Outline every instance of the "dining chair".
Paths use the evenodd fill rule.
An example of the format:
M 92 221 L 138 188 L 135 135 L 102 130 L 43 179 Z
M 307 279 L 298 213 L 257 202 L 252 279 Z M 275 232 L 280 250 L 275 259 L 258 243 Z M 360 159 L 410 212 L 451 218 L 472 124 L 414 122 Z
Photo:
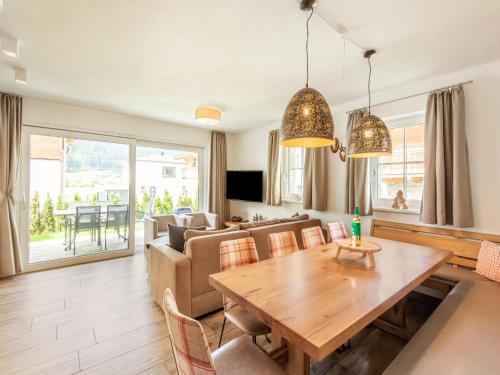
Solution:
M 309 249 L 313 247 L 324 245 L 326 244 L 321 227 L 319 226 L 312 227 L 301 229 L 301 234 L 304 246 L 304 249 Z
M 250 237 L 220 242 L 220 263 L 221 271 L 226 271 L 254 263 L 259 261 L 258 255 L 255 244 L 254 239 Z M 241 330 L 252 337 L 254 343 L 256 343 L 256 336 L 265 335 L 271 332 L 270 328 L 233 301 L 229 298 L 223 295 L 224 318 L 219 341 L 219 348 L 222 341 L 226 320 L 227 319 Z
M 297 242 L 295 235 L 293 231 L 287 231 L 283 232 L 275 233 L 270 233 L 268 237 L 268 245 L 271 258 L 287 255 L 294 252 L 299 250 Z
M 195 375 L 216 374 L 222 375 L 230 374 L 252 375 L 257 374 L 286 374 L 283 370 L 263 351 L 249 341 L 247 337 L 241 336 L 233 340 L 211 353 L 203 327 L 198 321 L 182 314 L 178 310 L 176 302 L 171 290 L 167 288 L 164 294 L 163 302 L 169 337 L 177 369 L 177 374 L 191 374 Z
M 348 238 L 347 232 L 344 223 L 340 221 L 336 222 L 328 223 L 329 232 L 333 242 L 334 241 L 335 241 Z
M 122 238 L 126 243 L 127 239 L 127 233 L 129 217 L 129 204 L 122 204 L 120 205 L 107 205 L 106 219 L 104 225 L 105 226 L 104 230 L 105 244 L 104 249 L 107 250 L 107 228 L 113 228 L 118 237 L 118 239 Z M 120 232 L 121 228 L 123 228 L 123 236 Z
M 76 238 L 77 234 L 83 231 L 90 231 L 92 241 L 96 240 L 96 233 L 97 235 L 97 242 L 98 246 L 102 249 L 101 238 L 101 225 L 100 221 L 101 213 L 101 206 L 77 206 L 74 221 L 72 226 L 73 232 L 73 238 L 72 243 L 75 256 L 76 254 Z M 71 227 L 70 232 L 71 234 Z

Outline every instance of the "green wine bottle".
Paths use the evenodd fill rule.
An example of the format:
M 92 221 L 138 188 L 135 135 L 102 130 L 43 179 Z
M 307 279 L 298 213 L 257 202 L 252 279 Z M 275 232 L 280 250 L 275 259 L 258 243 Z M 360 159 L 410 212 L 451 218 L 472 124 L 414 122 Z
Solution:
M 352 220 L 352 224 L 351 228 L 352 234 L 352 246 L 360 246 L 361 244 L 361 221 L 359 217 L 359 208 L 355 206 L 354 212 L 354 216 Z

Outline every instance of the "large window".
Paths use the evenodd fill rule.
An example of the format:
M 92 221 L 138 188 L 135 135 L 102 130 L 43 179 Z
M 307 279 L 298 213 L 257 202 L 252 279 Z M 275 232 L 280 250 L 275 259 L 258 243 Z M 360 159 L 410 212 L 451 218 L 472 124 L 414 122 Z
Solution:
M 301 202 L 303 193 L 303 179 L 305 148 L 282 148 L 282 161 L 281 168 L 283 187 L 283 200 L 291 202 Z
M 373 204 L 374 208 L 391 208 L 394 199 L 398 191 L 402 191 L 410 209 L 417 210 L 420 205 L 423 190 L 424 174 L 424 132 L 423 115 L 418 115 L 406 116 L 393 121 L 386 121 L 391 133 L 393 152 L 392 156 L 387 156 L 371 159 L 372 190 Z

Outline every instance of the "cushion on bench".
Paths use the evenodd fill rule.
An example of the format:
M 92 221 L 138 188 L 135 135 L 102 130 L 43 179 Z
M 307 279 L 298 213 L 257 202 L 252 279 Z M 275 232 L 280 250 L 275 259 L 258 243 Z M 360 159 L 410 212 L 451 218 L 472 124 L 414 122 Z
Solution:
M 435 276 L 444 278 L 453 281 L 457 282 L 461 280 L 476 281 L 492 281 L 474 272 L 470 269 L 463 267 L 456 267 L 450 264 L 446 264 L 440 268 L 434 275 Z
M 500 319 L 498 313 L 500 309 L 500 284 L 492 281 L 474 281 L 464 280 L 459 282 L 443 301 L 390 365 L 384 373 L 388 375 L 413 374 L 500 374 L 500 363 L 498 356 L 500 345 Z

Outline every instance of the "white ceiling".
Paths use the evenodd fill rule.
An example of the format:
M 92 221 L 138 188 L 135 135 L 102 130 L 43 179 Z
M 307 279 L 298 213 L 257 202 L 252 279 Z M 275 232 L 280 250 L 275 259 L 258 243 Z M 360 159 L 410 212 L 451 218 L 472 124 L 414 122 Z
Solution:
M 194 107 L 200 105 L 218 106 L 224 111 L 222 124 L 215 128 L 230 131 L 240 131 L 279 121 L 290 96 L 305 84 L 305 14 L 299 10 L 296 0 L 53 0 L 4 0 L 4 12 L 0 14 L 0 33 L 15 36 L 21 40 L 20 56 L 16 59 L 0 55 L 0 90 L 19 94 L 116 111 L 195 126 L 193 119 Z M 500 0 L 426 0 L 412 1 L 390 0 L 318 0 L 317 14 L 311 21 L 310 62 L 310 85 L 320 90 L 332 105 L 365 95 L 367 67 L 358 48 L 348 43 L 344 54 L 344 42 L 331 25 L 341 25 L 347 28 L 349 37 L 362 47 L 375 47 L 379 52 L 373 59 L 374 71 L 373 86 L 375 90 L 426 77 L 500 59 Z M 27 68 L 29 83 L 24 86 L 14 83 L 14 65 Z

